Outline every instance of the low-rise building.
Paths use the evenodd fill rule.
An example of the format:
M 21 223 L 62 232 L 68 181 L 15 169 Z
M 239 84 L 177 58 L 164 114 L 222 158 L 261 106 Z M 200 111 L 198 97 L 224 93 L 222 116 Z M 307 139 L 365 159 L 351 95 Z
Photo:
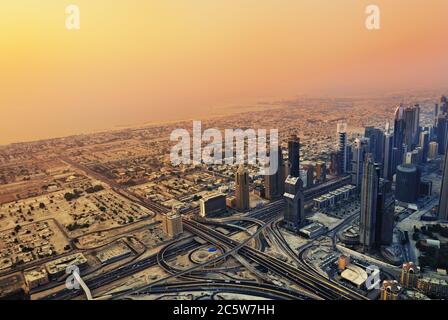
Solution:
M 25 282 L 30 290 L 49 283 L 49 279 L 47 271 L 44 269 L 37 270 L 36 268 L 36 270 L 32 270 L 24 273 L 25 281 Z

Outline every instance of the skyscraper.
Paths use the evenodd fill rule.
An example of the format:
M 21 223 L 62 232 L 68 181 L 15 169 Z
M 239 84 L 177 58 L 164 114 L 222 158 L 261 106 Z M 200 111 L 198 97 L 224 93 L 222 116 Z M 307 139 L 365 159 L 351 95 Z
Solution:
M 236 208 L 240 211 L 244 211 L 249 209 L 249 177 L 248 172 L 245 168 L 243 164 L 241 164 L 237 171 L 236 176 L 235 194 L 236 202 Z
M 395 171 L 393 168 L 394 155 L 393 140 L 393 133 L 389 132 L 389 130 L 386 130 L 384 137 L 384 152 L 383 171 L 383 175 L 384 179 L 391 181 Z
M 420 177 L 419 172 L 416 166 L 412 164 L 404 164 L 397 167 L 395 196 L 397 200 L 406 203 L 413 203 L 417 200 L 420 182 Z
M 316 164 L 316 178 L 318 182 L 325 182 L 326 180 L 327 169 L 326 168 L 326 163 L 322 161 L 318 161 Z
M 368 154 L 368 139 L 362 138 L 357 138 L 354 142 L 352 146 L 352 152 L 353 156 L 352 163 L 352 169 L 351 173 L 352 177 L 352 183 L 359 189 L 361 185 L 361 181 L 363 173 L 363 164 L 367 154 Z
M 393 162 L 392 167 L 394 168 L 403 162 L 403 157 L 404 151 L 403 149 L 405 130 L 404 112 L 405 108 L 401 103 L 397 108 L 395 112 L 394 121 L 394 146 L 395 150 L 394 151 Z
M 375 242 L 377 246 L 384 245 L 390 245 L 393 240 L 393 231 L 395 208 L 395 200 L 392 192 L 391 191 L 391 184 L 388 180 L 380 179 L 379 186 L 377 202 L 376 223 Z
M 304 195 L 302 189 L 302 182 L 300 177 L 294 177 L 290 175 L 287 178 L 285 182 L 285 190 L 284 197 L 286 201 L 286 206 L 284 214 L 284 219 L 285 227 L 293 231 L 297 231 L 303 223 L 305 219 L 305 215 L 304 204 L 305 200 Z
M 289 141 L 288 142 L 288 159 L 290 168 L 289 173 L 291 176 L 295 177 L 299 177 L 300 173 L 300 168 L 299 170 L 300 165 L 299 160 L 300 162 L 300 139 L 296 136 L 298 135 L 292 135 Z
M 360 236 L 360 242 L 365 252 L 375 246 L 376 225 L 377 209 L 378 193 L 380 174 L 380 169 L 378 165 L 374 163 L 372 156 L 369 154 L 366 158 L 363 166 L 364 166 L 361 189 L 361 208 L 359 232 Z
M 434 141 L 433 141 L 429 143 L 429 150 L 428 159 L 433 160 L 437 158 L 438 154 L 438 143 Z
M 405 122 L 404 137 L 404 144 L 406 144 L 408 148 L 408 151 L 412 151 L 418 143 L 419 131 L 420 109 L 420 105 L 410 106 L 405 108 L 403 117 Z
M 428 156 L 429 152 L 430 134 L 429 131 L 425 130 L 420 133 L 419 144 L 419 145 L 422 149 L 423 155 L 422 153 L 423 162 L 426 163 L 427 161 Z
M 271 200 L 276 199 L 282 196 L 284 192 L 284 184 L 285 178 L 284 174 L 285 172 L 282 151 L 280 146 L 278 149 L 278 169 L 275 174 L 271 175 L 264 175 L 264 181 L 265 193 L 266 199 Z
M 369 139 L 369 151 L 373 156 L 374 161 L 378 163 L 383 163 L 384 153 L 384 146 L 385 140 L 384 133 L 381 129 L 373 127 L 366 127 L 365 130 L 365 137 Z
M 437 137 L 437 141 L 439 150 L 439 154 L 445 154 L 447 141 L 448 127 L 448 115 L 446 114 L 441 114 L 443 115 L 439 115 L 437 123 L 436 133 Z
M 448 220 L 448 152 L 446 152 L 444 160 L 443 173 L 442 183 L 439 202 L 439 219 L 442 220 Z
M 338 151 L 337 151 L 339 154 L 338 161 L 339 170 L 340 174 L 344 174 L 347 170 L 347 131 L 346 133 L 347 128 L 347 124 L 345 123 L 338 123 L 337 126 Z

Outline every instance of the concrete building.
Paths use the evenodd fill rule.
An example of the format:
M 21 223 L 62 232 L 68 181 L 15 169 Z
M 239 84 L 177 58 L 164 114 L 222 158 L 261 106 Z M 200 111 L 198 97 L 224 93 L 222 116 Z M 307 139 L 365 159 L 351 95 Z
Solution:
M 82 253 L 77 253 L 71 255 L 65 256 L 45 264 L 45 268 L 48 274 L 51 279 L 55 279 L 63 275 L 66 271 L 69 266 L 75 266 L 81 269 L 87 266 L 87 260 Z
M 406 203 L 415 203 L 418 197 L 419 188 L 420 182 L 420 174 L 416 166 L 411 164 L 404 164 L 397 167 L 396 182 L 395 196 L 396 200 Z
M 339 167 L 339 171 L 341 175 L 348 171 L 347 170 L 347 124 L 345 123 L 338 123 L 337 126 L 337 141 L 338 149 L 337 151 L 339 155 L 338 160 L 337 166 Z
M 289 141 L 288 142 L 288 158 L 290 170 L 289 169 L 289 174 L 294 177 L 299 177 L 300 171 L 299 173 L 300 167 L 300 139 L 296 136 L 298 135 L 292 135 Z
M 235 187 L 236 209 L 240 211 L 247 211 L 250 207 L 249 200 L 249 175 L 247 169 L 241 164 L 236 173 Z
M 368 139 L 364 138 L 357 138 L 354 142 L 352 146 L 353 159 L 352 160 L 352 170 L 351 174 L 352 178 L 352 184 L 356 186 L 360 190 L 363 173 L 364 163 L 366 156 L 368 153 Z
M 438 154 L 438 143 L 434 141 L 433 141 L 429 143 L 429 150 L 428 159 L 433 160 L 437 158 Z
M 25 282 L 30 290 L 49 283 L 49 279 L 47 271 L 44 269 L 40 269 L 42 270 L 33 270 L 25 272 L 24 275 Z
M 376 242 L 375 236 L 376 232 L 376 222 L 378 198 L 378 190 L 379 186 L 380 170 L 378 165 L 374 163 L 372 156 L 369 154 L 364 164 L 364 169 L 361 188 L 361 204 L 360 227 L 360 244 L 362 245 L 364 252 L 375 246 Z
M 167 213 L 164 218 L 164 227 L 165 233 L 171 237 L 175 237 L 183 233 L 183 227 L 182 218 L 180 214 L 176 211 L 172 211 L 172 212 Z
M 316 164 L 316 180 L 321 183 L 326 181 L 327 172 L 326 163 L 322 161 L 318 161 Z
M 402 291 L 402 288 L 396 280 L 384 280 L 382 284 L 380 291 L 380 300 L 399 300 L 399 297 Z
M 224 194 L 220 193 L 213 193 L 204 196 L 199 200 L 200 208 L 200 216 L 203 217 L 207 217 L 211 215 L 215 215 L 217 214 L 224 213 L 227 211 L 226 204 L 226 197 Z
M 293 231 L 297 231 L 303 223 L 305 219 L 305 212 L 304 208 L 305 198 L 302 189 L 302 182 L 300 177 L 294 177 L 289 175 L 285 182 L 285 190 L 284 197 L 286 201 L 286 206 L 284 214 L 284 219 L 285 227 Z
M 283 158 L 281 149 L 279 146 L 278 151 L 278 170 L 274 174 L 270 175 L 265 175 L 264 178 L 265 197 L 269 200 L 272 200 L 280 198 L 284 192 L 285 171 Z

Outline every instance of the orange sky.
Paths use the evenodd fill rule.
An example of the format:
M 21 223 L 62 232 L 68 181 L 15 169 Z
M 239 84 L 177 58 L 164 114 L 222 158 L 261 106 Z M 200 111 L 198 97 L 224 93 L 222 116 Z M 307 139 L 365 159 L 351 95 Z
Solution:
M 206 113 L 210 107 L 269 98 L 288 98 L 301 93 L 325 93 L 342 95 L 368 91 L 387 91 L 420 87 L 439 87 L 448 85 L 448 0 L 199 0 L 4 0 L 0 5 L 0 144 L 93 131 L 124 125 L 197 116 Z M 380 6 L 382 17 L 380 31 L 369 31 L 364 27 L 365 7 L 372 2 Z M 81 31 L 65 30 L 65 7 L 73 2 L 81 9 Z

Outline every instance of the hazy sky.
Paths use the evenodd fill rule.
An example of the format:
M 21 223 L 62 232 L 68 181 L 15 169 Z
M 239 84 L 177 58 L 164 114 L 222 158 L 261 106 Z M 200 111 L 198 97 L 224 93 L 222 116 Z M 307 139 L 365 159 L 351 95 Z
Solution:
M 342 95 L 367 91 L 407 89 L 423 86 L 444 86 L 448 84 L 448 1 L 444 0 L 115 0 L 2 0 L 0 7 L 0 143 L 28 140 L 78 133 L 130 124 L 190 117 L 205 113 L 210 107 L 268 98 L 289 98 L 302 93 L 325 93 Z M 381 31 L 369 31 L 364 27 L 366 6 L 372 3 L 379 5 L 381 12 Z M 78 32 L 65 29 L 65 7 L 73 2 L 81 9 L 81 28 Z

